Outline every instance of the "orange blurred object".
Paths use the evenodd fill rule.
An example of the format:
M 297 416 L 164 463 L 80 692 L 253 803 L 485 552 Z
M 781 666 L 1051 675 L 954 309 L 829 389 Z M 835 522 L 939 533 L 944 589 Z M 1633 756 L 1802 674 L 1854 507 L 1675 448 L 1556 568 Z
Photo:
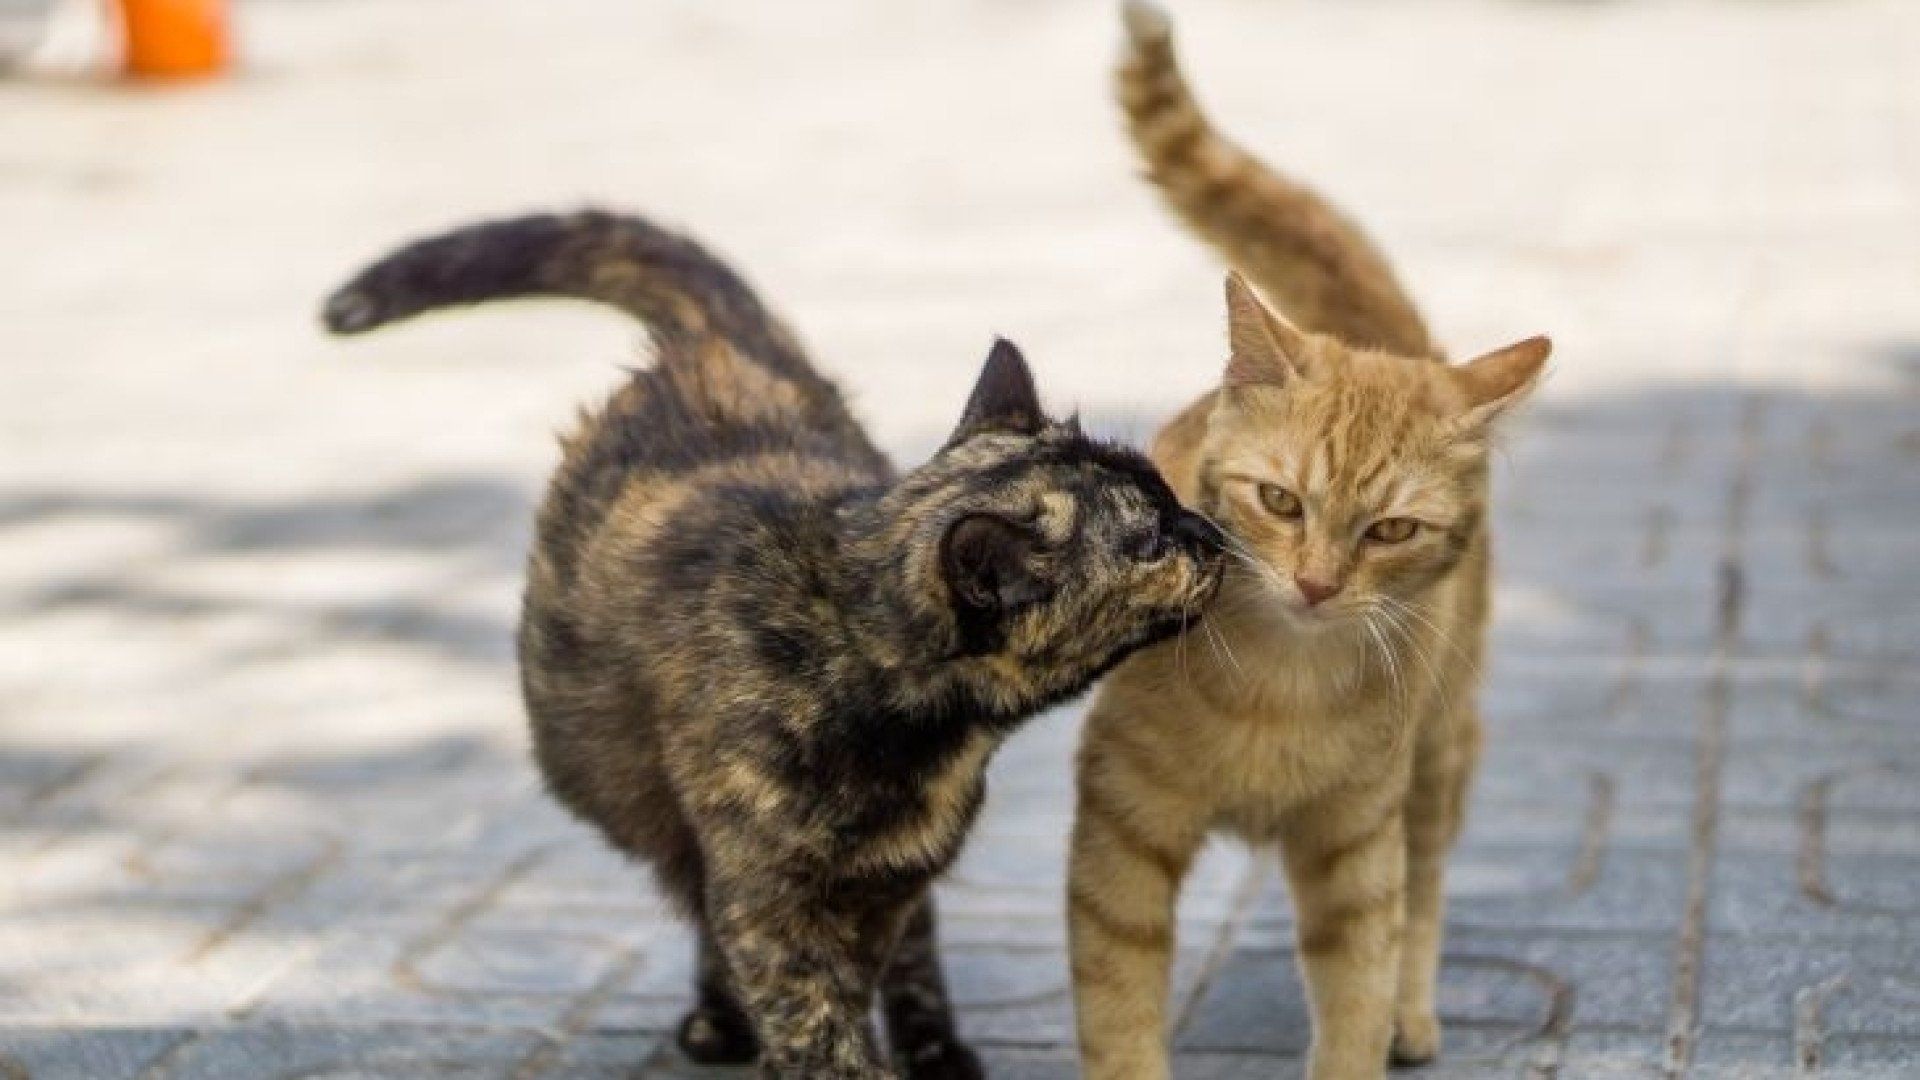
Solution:
M 223 71 L 228 61 L 226 14 L 224 0 L 118 0 L 125 37 L 125 71 L 131 77 L 174 78 L 205 76 Z

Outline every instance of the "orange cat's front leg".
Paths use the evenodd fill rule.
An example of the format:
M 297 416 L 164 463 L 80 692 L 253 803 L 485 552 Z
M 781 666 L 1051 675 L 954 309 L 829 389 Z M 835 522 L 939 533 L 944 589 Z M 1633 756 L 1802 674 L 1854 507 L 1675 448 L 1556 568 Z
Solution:
M 1298 920 L 1299 959 L 1310 999 L 1314 1027 L 1309 1080 L 1380 1080 L 1384 1072 L 1393 1026 L 1404 922 L 1406 859 L 1402 810 L 1396 799 L 1388 808 L 1375 804 L 1365 816 L 1337 807 L 1317 808 L 1307 821 L 1290 826 L 1283 834 L 1283 855 Z
M 1452 712 L 1435 715 L 1423 727 L 1404 817 L 1408 857 L 1406 922 L 1391 1059 L 1397 1065 L 1415 1065 L 1429 1062 L 1440 1053 L 1442 1036 L 1434 1002 L 1443 937 L 1445 863 L 1463 822 L 1465 801 L 1480 746 L 1480 726 L 1470 704 Z
M 1445 844 L 1418 838 L 1411 840 L 1408 860 L 1405 938 L 1400 968 L 1391 1053 L 1392 1064 L 1406 1066 L 1425 1064 L 1438 1056 L 1441 1044 L 1441 1032 L 1434 1001 L 1440 957 L 1444 909 Z M 1423 826 L 1409 822 L 1409 831 L 1419 832 Z
M 1096 710 L 1082 755 L 1069 875 L 1069 945 L 1083 1073 L 1087 1080 L 1168 1080 L 1170 1064 L 1167 999 L 1175 936 L 1175 908 L 1181 882 L 1205 835 L 1204 804 L 1187 793 L 1170 791 L 1138 760 L 1141 750 L 1090 734 L 1099 730 L 1102 715 Z

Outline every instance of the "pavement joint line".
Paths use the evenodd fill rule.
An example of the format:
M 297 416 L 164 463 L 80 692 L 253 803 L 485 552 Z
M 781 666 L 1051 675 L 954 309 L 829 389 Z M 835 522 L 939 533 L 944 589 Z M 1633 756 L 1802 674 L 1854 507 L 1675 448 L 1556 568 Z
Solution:
M 554 845 L 545 845 L 519 854 L 482 889 L 458 904 L 427 932 L 414 939 L 393 963 L 391 973 L 396 983 L 410 990 L 430 993 L 430 985 L 419 973 L 417 964 L 435 950 L 453 941 L 465 926 L 493 906 L 502 894 L 527 875 L 548 853 Z
M 1570 1036 L 1577 991 L 1575 987 L 1546 966 L 1510 957 L 1493 955 L 1458 954 L 1450 958 L 1455 962 L 1468 961 L 1474 964 L 1515 973 L 1538 984 L 1544 992 L 1547 1000 L 1547 1011 L 1538 1027 L 1522 1035 L 1497 1056 L 1502 1057 L 1523 1046 L 1533 1043 L 1536 1052 L 1528 1058 L 1527 1080 L 1555 1080 Z M 1470 1030 L 1491 1026 L 1455 1020 L 1448 1023 L 1451 1028 Z
M 137 776 L 121 789 L 122 797 L 151 793 L 178 778 L 189 774 L 185 764 L 176 761 L 161 764 L 145 774 Z M 86 824 L 53 824 L 24 854 L 23 863 L 28 865 L 61 846 L 62 842 L 93 831 Z M 89 774 L 97 771 L 116 755 L 101 754 L 102 760 Z M 77 784 L 65 787 L 59 794 L 63 795 L 82 786 Z M 22 819 L 10 822 L 8 826 L 18 826 L 24 822 L 24 814 Z
M 158 881 L 164 876 L 153 861 L 155 854 L 190 835 L 192 827 L 176 820 L 161 828 L 142 832 L 139 843 L 120 860 L 121 866 L 130 876 L 150 883 Z M 248 787 L 248 782 L 243 776 L 224 780 L 219 788 L 208 796 L 205 805 L 206 812 L 216 813 L 238 793 Z
M 1271 859 L 1255 856 L 1246 866 L 1241 880 L 1233 892 L 1225 915 L 1221 920 L 1216 936 L 1194 978 L 1193 985 L 1181 1006 L 1169 1033 L 1169 1040 L 1177 1037 L 1190 1023 L 1213 980 L 1235 952 L 1235 941 L 1251 917 L 1252 910 L 1267 876 L 1266 869 L 1271 863 Z
M 196 964 L 264 918 L 276 908 L 290 901 L 322 878 L 342 861 L 345 847 L 338 838 L 329 837 L 318 854 L 296 867 L 270 880 L 266 885 L 244 901 L 225 922 L 213 928 L 181 961 L 185 965 Z M 243 1005 L 233 1011 L 245 1013 L 251 1006 Z
M 1825 878 L 1825 840 L 1830 790 L 1840 777 L 1840 773 L 1830 773 L 1817 779 L 1803 791 L 1799 806 L 1800 842 L 1796 852 L 1796 875 L 1801 893 L 1820 908 L 1836 907 L 1836 898 Z
M 161 1080 L 177 1071 L 178 1067 L 184 1060 L 189 1051 L 206 1040 L 210 1033 L 207 1029 L 197 1028 L 187 1032 L 168 1046 L 137 1074 L 136 1080 Z
M 1676 947 L 1663 1074 L 1668 1080 L 1679 1080 L 1689 1072 L 1699 1035 L 1699 1013 L 1708 930 L 1709 902 L 1717 837 L 1732 690 L 1732 666 L 1740 650 L 1739 639 L 1745 596 L 1743 535 L 1752 497 L 1754 466 L 1763 416 L 1763 398 L 1751 393 L 1743 401 L 1734 467 L 1725 505 L 1715 601 L 1715 643 L 1698 730 L 1687 891 Z
M 1793 1005 L 1794 1017 L 1793 1032 L 1795 1076 L 1807 1078 L 1816 1077 L 1823 1072 L 1824 1044 L 1824 1021 L 1827 1002 L 1850 983 L 1849 975 L 1841 974 L 1795 992 Z
M 1616 794 L 1616 782 L 1610 774 L 1596 771 L 1589 775 L 1589 799 L 1578 848 L 1567 884 L 1564 899 L 1575 899 L 1589 892 L 1600 881 L 1609 841 Z
M 101 751 L 85 755 L 58 776 L 33 787 L 12 814 L 8 815 L 0 824 L 10 827 L 23 823 L 39 807 L 58 798 L 66 792 L 81 785 L 112 756 L 107 752 Z
M 645 955 L 641 947 L 625 946 L 617 959 L 594 985 L 578 996 L 555 1027 L 540 1031 L 540 1043 L 518 1062 L 509 1076 L 509 1080 L 535 1080 L 551 1072 L 573 1040 L 589 1029 L 595 1016 L 639 971 Z
M 1842 781 L 1853 777 L 1898 775 L 1903 771 L 1897 763 L 1881 763 L 1857 768 L 1834 771 L 1818 777 L 1805 788 L 1799 801 L 1796 815 L 1799 828 L 1799 841 L 1795 854 L 1796 880 L 1802 894 L 1817 907 L 1855 912 L 1862 914 L 1909 918 L 1920 914 L 1920 904 L 1908 907 L 1842 901 L 1832 888 L 1826 874 L 1826 839 L 1829 825 L 1832 790 Z

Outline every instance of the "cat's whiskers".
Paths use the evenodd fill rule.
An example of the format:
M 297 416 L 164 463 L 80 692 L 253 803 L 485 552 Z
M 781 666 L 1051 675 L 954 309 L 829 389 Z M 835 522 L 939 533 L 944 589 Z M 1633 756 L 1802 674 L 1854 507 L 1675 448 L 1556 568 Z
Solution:
M 1220 665 L 1220 656 L 1218 646 L 1210 635 L 1206 639 L 1210 655 L 1213 657 L 1214 662 L 1213 666 L 1217 669 Z M 1189 682 L 1190 689 L 1192 684 Z
M 1245 672 L 1233 652 L 1225 636 L 1220 634 L 1210 623 L 1202 621 L 1201 628 L 1207 633 L 1209 642 L 1215 647 L 1217 652 L 1223 653 L 1234 671 L 1236 680 L 1236 687 L 1245 680 Z
M 1192 688 L 1191 676 L 1187 663 L 1186 654 L 1190 605 L 1183 605 L 1181 612 L 1181 630 L 1175 646 L 1176 671 L 1181 681 L 1188 689 Z
M 1458 644 L 1450 636 L 1431 615 L 1415 605 L 1381 593 L 1376 599 L 1401 614 L 1415 618 L 1425 625 L 1437 642 L 1451 649 L 1457 658 L 1472 665 L 1472 657 Z
M 1376 611 L 1400 638 L 1408 650 L 1418 659 L 1429 674 L 1431 683 L 1442 703 L 1450 704 L 1450 687 L 1439 665 L 1408 623 L 1391 608 L 1377 606 Z
M 1230 547 L 1228 553 L 1237 561 L 1251 571 L 1278 595 L 1284 596 L 1286 592 L 1286 584 L 1277 570 L 1256 554 L 1244 549 Z
M 1374 620 L 1375 610 L 1361 611 L 1361 621 L 1373 643 L 1378 646 L 1382 660 L 1386 667 L 1395 689 L 1395 696 L 1404 709 L 1408 699 L 1398 662 L 1381 628 Z
M 1278 572 L 1243 541 L 1233 533 L 1203 511 L 1193 510 L 1194 514 L 1214 527 L 1222 537 L 1227 549 L 1227 553 L 1274 584 L 1281 584 Z
M 1448 636 L 1444 630 L 1429 616 L 1414 605 L 1382 595 L 1376 599 L 1388 602 L 1381 612 L 1392 618 L 1409 644 L 1432 674 L 1434 685 L 1443 703 L 1451 704 L 1453 686 L 1445 677 L 1445 665 L 1439 664 L 1429 648 L 1405 621 L 1409 617 L 1419 620 L 1426 630 L 1429 639 L 1452 650 L 1454 656 L 1470 668 L 1475 666 L 1470 655 Z

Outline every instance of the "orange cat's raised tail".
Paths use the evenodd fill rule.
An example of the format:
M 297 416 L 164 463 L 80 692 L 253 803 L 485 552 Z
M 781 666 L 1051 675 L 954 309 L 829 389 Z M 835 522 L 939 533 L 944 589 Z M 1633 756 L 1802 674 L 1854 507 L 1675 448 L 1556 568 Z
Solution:
M 1129 42 L 1117 73 L 1117 93 L 1148 176 L 1184 222 L 1252 280 L 1301 328 L 1326 333 L 1351 344 L 1375 347 L 1407 355 L 1435 354 L 1427 327 L 1385 259 L 1359 226 L 1311 189 L 1281 175 L 1219 133 L 1199 107 L 1180 69 L 1173 48 L 1171 22 L 1154 0 L 1125 0 L 1122 12 Z

